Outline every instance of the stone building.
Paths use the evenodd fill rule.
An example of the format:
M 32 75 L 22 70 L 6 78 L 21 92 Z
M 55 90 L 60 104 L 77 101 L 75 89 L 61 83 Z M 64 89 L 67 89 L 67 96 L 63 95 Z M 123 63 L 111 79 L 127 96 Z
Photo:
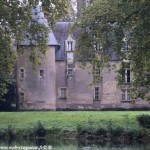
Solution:
M 84 69 L 81 68 L 81 62 L 76 60 L 75 55 L 77 38 L 79 37 L 79 33 L 77 32 L 70 34 L 70 27 L 73 22 L 57 22 L 55 26 L 54 30 L 49 33 L 48 49 L 46 54 L 47 58 L 41 66 L 36 71 L 33 71 L 32 65 L 28 58 L 31 48 L 30 43 L 26 40 L 21 42 L 21 46 L 25 47 L 25 52 L 19 56 L 17 63 L 17 82 L 18 100 L 19 108 L 22 110 L 44 110 L 75 109 L 92 109 L 113 108 L 125 108 L 142 107 L 146 107 L 150 104 L 148 102 L 138 101 L 133 104 L 128 91 L 128 86 L 124 86 L 120 89 L 117 85 L 117 82 L 115 78 L 116 74 L 115 70 L 110 72 L 97 69 L 95 73 L 93 74 L 90 73 L 93 66 L 87 62 L 87 67 Z M 114 64 L 118 67 L 120 66 L 121 62 L 116 55 L 112 55 L 110 60 L 110 64 Z M 126 83 L 131 83 L 131 73 L 130 69 L 126 69 L 126 73 L 125 78 Z M 101 80 L 95 84 L 91 84 L 93 80 L 94 76 L 101 76 Z M 37 9 L 36 15 L 42 16 L 43 21 L 45 21 L 44 14 Z

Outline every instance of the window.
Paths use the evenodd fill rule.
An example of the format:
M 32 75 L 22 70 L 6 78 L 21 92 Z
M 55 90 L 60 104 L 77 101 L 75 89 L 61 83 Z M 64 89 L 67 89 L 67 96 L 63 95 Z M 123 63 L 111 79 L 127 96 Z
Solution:
M 62 99 L 66 99 L 67 97 L 67 89 L 65 88 L 60 88 L 60 98 Z
M 19 71 L 20 80 L 24 80 L 25 76 L 25 71 L 22 67 Z
M 94 50 L 99 51 L 100 51 L 102 47 L 100 45 L 98 42 L 94 42 Z
M 73 64 L 67 64 L 67 76 L 72 76 L 73 72 Z
M 92 3 L 92 0 L 85 0 L 85 2 L 87 6 Z
M 67 43 L 68 47 L 68 51 L 73 51 L 73 41 L 68 41 Z
M 73 63 L 74 57 L 74 53 L 72 52 L 68 52 L 66 53 L 67 55 L 67 62 Z
M 125 71 L 125 83 L 130 83 L 131 81 L 131 72 L 129 68 L 126 68 Z
M 23 91 L 22 93 L 21 91 L 19 97 L 20 95 L 20 102 L 24 102 L 25 98 Z
M 130 93 L 129 89 L 122 89 L 121 92 L 121 97 L 122 101 L 131 101 Z
M 94 50 L 99 51 L 100 51 L 102 47 L 101 48 L 100 39 L 99 40 L 95 34 L 94 36 L 94 43 L 93 41 Z
M 96 77 L 100 76 L 100 68 L 96 66 L 95 67 L 94 65 L 93 70 L 94 77 Z
M 40 70 L 40 77 L 44 77 L 45 76 L 44 71 L 45 70 Z
M 129 48 L 128 41 L 127 42 L 127 37 L 124 37 L 122 41 L 122 46 L 121 51 L 123 52 L 127 52 Z
M 122 45 L 121 51 L 123 52 L 127 52 L 129 47 L 127 43 L 128 42 L 123 42 Z
M 95 87 L 94 90 L 94 100 L 99 100 L 99 87 Z

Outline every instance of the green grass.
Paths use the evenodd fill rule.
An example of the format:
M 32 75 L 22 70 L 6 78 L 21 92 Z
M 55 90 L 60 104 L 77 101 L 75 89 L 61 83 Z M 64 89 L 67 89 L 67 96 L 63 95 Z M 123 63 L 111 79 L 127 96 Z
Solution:
M 56 128 L 60 128 L 63 132 L 65 130 L 72 131 L 76 131 L 77 127 L 78 124 L 85 125 L 91 125 L 96 127 L 100 126 L 102 127 L 106 127 L 108 123 L 108 121 L 112 121 L 113 126 L 117 125 L 118 126 L 132 128 L 140 128 L 137 121 L 136 120 L 136 116 L 140 114 L 149 114 L 150 116 L 150 111 L 82 111 L 78 111 L 64 112 L 58 111 L 60 112 L 41 111 L 37 112 L 31 111 L 33 112 L 0 112 L 0 130 L 2 130 L 8 128 L 8 125 L 11 125 L 14 129 L 18 130 L 19 129 L 30 129 L 34 127 L 37 123 L 39 121 L 47 128 L 52 128 L 52 127 Z M 127 118 L 129 119 L 124 119 Z

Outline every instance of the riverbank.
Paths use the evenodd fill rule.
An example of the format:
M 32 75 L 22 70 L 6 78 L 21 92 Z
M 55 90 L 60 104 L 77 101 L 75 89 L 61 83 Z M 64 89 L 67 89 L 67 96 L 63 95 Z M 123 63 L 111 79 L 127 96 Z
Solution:
M 96 138 L 102 140 L 108 140 L 112 137 L 119 137 L 119 139 L 126 140 L 129 136 L 138 138 L 142 139 L 143 138 L 148 137 L 149 131 L 142 128 L 138 123 L 136 119 L 136 115 L 146 114 L 150 115 L 150 111 L 82 111 L 76 111 L 66 112 L 58 111 L 60 112 L 38 111 L 38 112 L 35 111 L 31 112 L 0 112 L 0 137 L 6 138 L 10 136 L 34 137 L 37 138 L 46 138 L 51 136 L 55 136 L 69 138 L 77 138 L 75 137 L 84 138 Z

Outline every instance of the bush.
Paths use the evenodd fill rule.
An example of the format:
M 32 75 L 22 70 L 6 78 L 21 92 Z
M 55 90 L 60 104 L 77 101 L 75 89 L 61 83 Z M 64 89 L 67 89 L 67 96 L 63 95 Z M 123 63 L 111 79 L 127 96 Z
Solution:
M 95 131 L 95 129 L 89 126 L 84 126 L 78 125 L 77 128 L 78 135 L 94 135 Z
M 61 132 L 61 128 L 55 127 L 53 127 L 49 129 L 48 130 L 49 135 L 59 135 Z
M 136 118 L 140 125 L 144 128 L 150 129 L 150 115 L 146 114 L 141 114 L 143 115 L 138 115 Z
M 40 121 L 38 123 L 34 128 L 34 136 L 37 137 L 45 137 L 47 133 L 47 131 Z
M 125 135 L 130 139 L 128 140 L 135 141 L 142 138 L 144 135 L 142 131 L 143 130 L 132 129 L 128 129 L 130 130 L 126 131 Z
M 4 131 L 0 130 L 0 138 L 3 138 L 4 136 Z
M 5 138 L 9 138 L 12 139 L 16 137 L 16 133 L 14 129 L 13 129 L 11 125 L 8 125 L 8 127 L 5 132 L 4 134 Z
M 106 136 L 107 134 L 107 133 L 106 129 L 102 128 L 98 128 L 96 131 L 95 135 L 102 136 Z
M 110 135 L 113 137 L 119 137 L 124 133 L 124 129 L 120 127 L 116 127 L 112 129 Z

